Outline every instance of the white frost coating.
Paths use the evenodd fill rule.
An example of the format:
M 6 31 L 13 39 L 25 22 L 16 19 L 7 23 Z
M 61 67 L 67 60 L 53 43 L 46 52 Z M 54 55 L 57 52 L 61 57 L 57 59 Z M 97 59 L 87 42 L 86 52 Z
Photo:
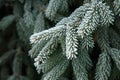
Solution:
M 55 49 L 54 49 L 56 46 L 56 39 L 52 38 L 50 40 L 43 48 L 39 53 L 37 57 L 34 59 L 36 59 L 35 62 L 38 63 L 36 62 L 40 62 L 44 63 L 47 58 L 48 58 L 50 54 L 52 54 Z
M 41 42 L 42 40 L 46 40 L 52 37 L 53 36 L 54 37 L 61 36 L 65 31 L 65 26 L 63 25 L 59 25 L 59 26 L 51 28 L 47 30 L 41 31 L 43 32 L 35 33 L 30 37 L 30 40 L 31 44 L 34 43 Z
M 101 2 L 100 1 L 98 5 L 99 7 L 99 14 L 101 19 L 100 20 L 102 25 L 112 24 L 114 20 L 113 15 L 114 17 L 114 15 L 110 9 L 110 7 L 108 6 L 106 6 L 106 4 Z
M 38 73 L 40 73 L 41 70 L 39 68 L 41 63 L 39 63 L 43 60 L 42 59 L 40 56 L 38 59 L 38 57 L 34 59 L 34 66 L 35 66 Z
M 106 4 L 101 2 L 102 1 L 98 2 L 94 2 L 94 0 L 93 1 L 90 8 L 89 8 L 84 17 L 81 23 L 78 28 L 78 35 L 82 37 L 83 39 L 83 37 L 91 34 L 92 32 L 93 34 L 93 32 L 99 25 L 100 23 L 101 25 L 102 26 L 103 26 L 111 24 L 114 20 L 112 11 L 109 10 L 109 6 L 106 6 Z
M 76 58 L 77 56 L 75 55 L 79 54 L 77 52 L 77 43 L 78 45 L 77 40 L 77 35 L 75 33 L 75 29 L 74 29 L 68 25 L 67 24 L 66 37 L 66 55 L 68 59 Z
M 90 9 L 89 7 L 89 11 L 87 11 L 81 23 L 78 28 L 78 32 L 77 30 L 79 36 L 81 36 L 81 38 L 82 38 L 87 35 L 89 35 L 96 29 L 97 25 L 99 22 L 99 16 L 96 10 L 96 6 L 94 3 L 91 7 Z

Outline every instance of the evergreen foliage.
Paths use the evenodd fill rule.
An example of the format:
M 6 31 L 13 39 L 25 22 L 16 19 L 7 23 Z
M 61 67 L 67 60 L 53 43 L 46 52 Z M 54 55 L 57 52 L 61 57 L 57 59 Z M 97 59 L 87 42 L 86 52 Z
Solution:
M 32 63 L 26 54 L 28 51 L 28 55 L 34 60 L 34 65 L 38 73 L 41 74 L 39 79 L 42 80 L 120 80 L 120 34 L 119 36 L 120 26 L 119 24 L 120 20 L 120 0 L 0 0 L 0 7 L 5 6 L 10 6 L 12 9 L 12 13 L 1 18 L 0 23 L 0 31 L 5 32 L 12 24 L 16 24 L 16 28 L 20 41 L 13 37 L 17 41 L 13 41 L 14 45 L 17 44 L 14 48 L 9 48 L 8 52 L 6 52 L 0 56 L 0 66 L 5 65 L 10 59 L 13 64 L 12 69 L 12 75 L 8 75 L 10 73 L 3 73 L 10 76 L 6 80 L 38 80 L 32 75 L 36 75 L 32 67 Z M 26 75 L 22 74 L 22 67 L 27 67 Z M 1 73 L 8 71 L 6 67 L 1 67 Z M 21 40 L 24 44 L 21 47 Z M 100 49 L 97 51 L 93 51 L 98 48 Z

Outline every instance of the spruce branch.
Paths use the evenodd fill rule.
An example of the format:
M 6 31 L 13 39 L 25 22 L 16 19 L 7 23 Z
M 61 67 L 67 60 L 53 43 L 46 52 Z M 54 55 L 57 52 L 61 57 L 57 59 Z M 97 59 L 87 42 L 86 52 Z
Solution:
M 113 23 L 114 19 L 113 15 L 114 17 L 114 15 L 110 9 L 110 7 L 106 5 L 106 3 L 99 2 L 98 7 L 99 5 L 99 7 L 98 11 L 99 9 L 98 13 L 99 11 L 101 25 L 102 26 L 108 25 Z
M 78 56 L 79 59 L 83 66 L 89 71 L 93 65 L 91 59 L 90 58 L 89 51 L 88 50 L 84 48 L 84 49 L 81 48 L 79 52 L 80 52 Z
M 76 11 L 69 17 L 68 18 L 64 18 L 59 22 L 56 24 L 56 27 L 51 28 L 47 30 L 45 30 L 41 32 L 33 34 L 30 38 L 31 43 L 37 43 L 50 38 L 53 36 L 53 37 L 62 36 L 61 34 L 62 32 L 63 36 L 66 29 L 67 31 L 67 25 L 76 26 L 78 26 L 80 18 L 83 17 L 83 14 L 84 16 L 85 10 L 79 9 L 81 8 L 77 9 L 77 11 Z M 73 34 L 76 33 L 76 29 L 72 29 L 74 30 L 70 29 L 73 30 L 69 32 L 72 32 L 71 35 L 74 35 L 70 38 L 73 39 L 71 38 L 75 36 L 76 36 L 76 37 L 75 37 L 76 41 L 78 40 L 76 39 L 77 37 L 77 34 Z M 88 8 L 88 4 L 85 5 L 81 7 L 84 8 L 86 9 L 87 6 Z M 68 32 L 66 31 L 66 37 L 68 37 Z M 83 13 L 80 14 L 76 12 L 78 11 Z M 75 54 L 77 50 L 76 48 L 74 52 L 73 50 L 73 54 L 75 51 Z M 66 52 L 66 55 L 68 55 L 68 52 Z M 66 49 L 68 47 L 66 44 Z M 75 13 L 76 14 L 78 15 L 76 17 Z M 77 43 L 78 42 L 74 43 L 77 44 Z M 69 57 L 70 59 L 70 54 Z M 63 25 L 63 29 L 62 27 Z M 82 11 L 84 11 L 84 12 L 83 12 Z M 59 27 L 61 28 L 58 28 Z M 69 28 L 68 29 L 69 31 Z M 58 34 L 60 35 L 57 35 Z M 66 39 L 67 41 L 67 38 Z
M 63 61 L 62 59 L 59 63 L 58 62 L 56 66 L 43 76 L 42 80 L 50 80 L 48 79 L 52 80 L 55 80 L 59 78 L 65 71 L 67 67 L 69 64 L 69 60 L 67 60 L 64 56 Z
M 61 53 L 59 54 L 55 53 L 55 54 L 51 56 L 51 57 L 47 59 L 45 63 L 41 63 L 38 61 L 34 63 L 35 66 L 39 74 L 42 70 L 43 73 L 47 73 L 48 72 L 56 65 L 57 65 L 57 63 L 61 61 L 61 59 L 62 61 L 64 56 L 60 54 L 63 54 Z
M 66 25 L 71 24 L 72 26 L 75 26 L 78 25 L 78 22 L 77 21 L 79 21 L 79 19 L 76 19 L 77 17 L 74 18 L 74 17 L 71 17 L 74 16 L 75 14 L 68 18 L 65 18 L 61 20 L 59 23 L 56 24 L 56 27 L 53 27 L 53 28 L 41 32 L 39 33 L 36 33 L 32 35 L 30 38 L 31 43 L 36 43 L 51 38 L 53 36 L 53 37 L 61 36 L 61 33 L 64 34 L 64 32 L 66 30 L 66 27 L 65 27 Z M 83 13 L 81 13 L 81 15 L 77 15 L 81 17 L 81 15 L 83 15 Z M 66 37 L 67 37 L 67 34 L 66 34 Z M 64 27 L 62 28 L 62 26 Z M 82 10 L 82 9 L 79 9 Z M 57 27 L 60 27 L 60 28 Z M 59 34 L 59 35 L 56 35 Z M 59 31 L 59 30 L 61 30 Z M 75 30 L 74 31 L 75 32 Z M 76 13 L 76 12 L 75 13 Z M 78 14 L 78 13 L 77 13 Z M 58 29 L 57 29 L 58 28 Z M 61 28 L 61 29 L 60 28 Z M 62 32 L 63 32 L 63 33 Z M 77 34 L 76 34 L 77 35 Z M 77 38 L 77 37 L 76 38 Z M 76 39 L 77 40 L 77 39 Z M 76 44 L 76 43 L 75 43 Z M 66 53 L 67 54 L 67 53 Z
M 119 70 L 120 70 L 120 50 L 113 48 L 111 50 L 110 56 L 111 54 L 111 56 L 114 61 L 114 62 Z
M 98 2 L 93 0 L 91 4 L 90 9 L 89 7 L 85 15 L 82 20 L 82 21 L 79 26 L 78 29 L 78 35 L 81 36 L 82 39 L 83 37 L 91 34 L 92 32 L 93 34 L 93 32 L 99 25 L 99 24 L 103 25 L 107 25 L 112 23 L 114 20 L 112 11 L 109 10 L 109 6 L 106 6 L 105 3 L 100 2 L 102 1 Z
M 114 20 L 114 16 L 108 5 L 107 7 L 106 3 L 101 2 L 104 0 L 97 1 L 99 0 L 91 0 L 91 3 L 89 0 L 85 0 L 83 3 L 87 3 L 79 7 L 68 17 L 64 18 L 58 22 L 55 26 L 55 27 L 50 28 L 47 30 L 36 31 L 30 38 L 30 42 L 34 45 L 30 51 L 30 55 L 35 55 L 35 65 L 38 72 L 41 72 L 41 69 L 44 74 L 44 75 L 41 80 L 49 80 L 47 79 L 53 80 L 57 80 L 65 71 L 67 65 L 68 67 L 69 60 L 62 58 L 65 54 L 68 59 L 72 59 L 72 63 L 74 75 L 75 76 L 77 80 L 81 79 L 82 80 L 88 80 L 88 75 L 87 70 L 91 70 L 90 69 L 92 65 L 92 62 L 89 55 L 89 49 L 94 47 L 94 41 L 92 35 L 95 34 L 94 31 L 98 30 L 97 41 L 100 47 L 102 52 L 99 56 L 98 62 L 97 65 L 95 79 L 98 80 L 106 80 L 110 77 L 111 71 L 111 58 L 110 56 L 114 54 L 111 54 L 109 41 L 108 30 L 110 25 L 108 24 L 112 24 Z M 55 0 L 50 0 L 47 8 L 45 14 L 46 17 L 52 21 L 56 21 L 56 16 L 58 15 L 62 16 L 59 13 L 64 6 L 62 8 L 61 4 L 63 0 Z M 53 53 L 53 49 L 55 49 L 55 46 L 51 47 L 51 45 L 55 45 L 54 41 L 57 39 L 58 46 L 59 42 L 61 44 L 62 52 L 64 54 L 59 54 Z M 43 20 L 43 25 L 45 28 L 44 17 L 44 13 L 40 14 L 39 14 L 42 20 L 41 21 Z M 43 48 L 39 46 L 40 44 L 46 41 L 47 43 Z M 36 22 L 36 29 L 39 29 L 41 25 L 42 24 L 41 22 L 39 26 L 39 21 L 38 23 Z M 80 51 L 78 48 L 78 38 L 80 38 Z M 115 54 L 113 59 L 117 57 Z M 116 64 L 119 65 L 118 61 Z M 67 2 L 64 4 L 69 4 Z M 113 61 L 117 61 L 119 60 L 115 60 Z M 63 1 L 68 1 L 66 0 L 65 0 Z M 90 2 L 88 3 L 85 2 Z M 59 58 L 61 59 L 56 59 Z
M 78 28 L 78 32 L 77 30 L 79 36 L 82 38 L 91 34 L 97 27 L 99 23 L 99 19 L 100 15 L 99 17 L 97 9 L 98 9 L 98 4 L 93 2 L 93 4 L 92 2 L 90 8 L 88 8 L 88 10 L 83 18 L 81 23 L 80 24 Z
M 88 51 L 89 48 L 93 48 L 94 46 L 94 42 L 92 37 L 90 36 L 92 35 L 87 35 L 89 36 L 86 36 L 82 39 L 81 44 L 82 44 L 81 47 L 82 49 L 86 48 Z
M 22 71 L 21 69 L 22 67 L 22 60 L 21 56 L 22 58 L 21 54 L 19 58 L 18 56 L 20 55 L 17 55 L 18 53 L 15 55 L 15 58 L 13 62 L 13 73 L 16 75 L 20 75 Z
M 109 52 L 110 44 L 109 46 L 109 42 L 108 38 L 109 40 L 108 31 L 108 27 L 106 27 L 102 28 L 104 27 L 100 28 L 100 29 L 97 36 L 97 41 L 102 51 Z
M 99 56 L 96 70 L 96 77 L 95 75 L 96 80 L 108 80 L 109 76 L 110 78 L 111 68 L 111 62 L 110 55 L 108 55 L 112 52 L 109 50 L 110 48 L 108 37 L 108 27 L 103 27 L 105 28 L 101 27 L 101 31 L 100 29 L 97 37 L 97 41 L 100 47 L 102 52 Z
M 34 19 L 33 14 L 29 11 L 26 10 L 24 16 L 23 15 L 24 19 L 23 19 L 26 25 L 26 27 L 31 27 L 31 30 L 34 25 Z
M 45 22 L 44 15 L 41 11 L 36 17 L 34 28 L 34 31 L 32 32 L 36 33 L 44 30 L 45 28 Z M 32 49 L 30 51 L 29 49 L 29 54 L 31 57 L 35 57 L 43 47 L 47 42 L 48 40 L 44 41 L 40 42 L 42 43 L 37 43 L 32 45 Z
M 109 76 L 110 78 L 111 68 L 111 60 L 109 55 L 107 54 L 109 53 L 103 52 L 102 52 L 99 57 L 98 62 L 96 66 L 96 71 L 95 75 L 96 73 L 95 79 L 98 80 L 108 80 Z
M 117 68 L 115 64 L 113 64 L 113 69 L 112 67 L 111 75 L 109 79 L 112 80 L 119 80 L 120 78 L 120 74 L 119 76 L 120 72 L 118 68 Z
M 84 80 L 93 79 L 94 71 L 95 69 L 95 75 L 94 79 L 97 80 L 119 80 L 120 60 L 120 45 L 119 47 L 120 41 L 119 30 L 119 26 L 120 4 L 120 0 L 0 0 L 0 10 L 4 10 L 0 14 L 1 21 L 0 22 L 0 29 L 5 30 L 0 32 L 0 46 L 4 46 L 2 42 L 7 42 L 9 45 L 5 44 L 6 49 L 7 48 L 11 50 L 0 55 L 0 67 L 1 65 L 0 74 L 7 76 L 8 77 L 9 71 L 11 75 L 11 66 L 8 68 L 5 63 L 12 59 L 13 64 L 12 69 L 13 75 L 8 78 L 8 80 L 28 80 L 27 76 L 31 79 L 37 80 L 32 67 L 33 67 L 32 62 L 30 62 L 29 57 L 26 57 L 27 54 L 23 55 L 20 49 L 16 54 L 15 48 L 19 38 L 24 42 L 26 47 L 22 46 L 24 51 L 29 51 L 29 55 L 34 59 L 34 65 L 36 69 L 40 75 L 40 79 L 42 75 L 42 80 L 67 80 L 72 78 L 72 80 Z M 16 29 L 13 23 L 14 28 L 8 28 L 14 21 L 17 25 Z M 8 34 L 14 36 L 11 38 L 8 37 L 6 31 L 9 30 L 12 33 Z M 0 52 L 6 50 L 0 47 Z M 17 32 L 19 36 L 13 35 Z M 25 73 L 20 73 L 23 69 Z M 9 14 L 9 12 L 13 12 L 13 14 Z M 16 40 L 11 41 L 14 38 Z M 30 47 L 30 42 L 32 45 Z M 66 73 L 71 73 L 70 75 Z M 2 78 L 0 75 L 0 80 Z M 98 61 L 96 65 L 97 59 Z M 11 48 L 14 47 L 14 49 Z M 95 55 L 94 53 L 95 50 Z M 17 27 L 17 31 L 16 30 Z
M 45 22 L 44 15 L 41 11 L 37 16 L 35 22 L 34 29 L 34 33 L 35 33 L 45 30 Z
M 32 0 L 27 0 L 24 6 L 24 11 L 23 20 L 25 24 L 25 26 L 29 29 L 28 34 L 32 35 L 30 34 L 33 33 L 34 25 L 35 24 L 34 19 L 33 13 L 31 12 L 32 4 Z M 30 32 L 29 33 L 29 31 L 30 31 Z
M 38 43 L 44 40 L 46 40 L 52 37 L 53 36 L 54 37 L 58 37 L 64 34 L 65 30 L 65 26 L 63 25 L 59 26 L 56 27 L 52 28 L 51 28 L 47 30 L 45 30 L 41 32 L 33 34 L 30 38 L 30 42 L 33 43 Z
M 18 33 L 18 34 L 20 38 L 25 44 L 27 48 L 30 48 L 29 39 L 29 38 L 33 32 L 33 29 L 31 28 L 32 26 L 31 27 L 27 27 L 23 19 L 20 19 L 16 25 Z
M 66 54 L 66 38 L 67 37 L 63 36 L 59 38 L 58 37 L 58 42 L 60 42 L 62 50 L 62 52 Z
M 45 12 L 46 17 L 51 20 L 55 20 L 54 19 L 56 15 L 59 10 L 63 11 L 67 11 L 68 9 L 68 4 L 67 0 L 50 0 L 47 8 Z
M 88 80 L 88 76 L 86 68 L 84 65 L 86 63 L 82 63 L 79 58 L 76 58 L 72 60 L 72 65 L 75 77 L 76 77 L 76 80 Z
M 42 41 L 50 39 L 52 37 L 59 37 L 65 34 L 66 27 L 65 26 L 65 25 L 67 18 L 63 18 L 61 21 L 56 24 L 56 26 L 47 30 L 41 31 L 43 32 L 35 33 L 32 35 L 31 34 L 30 41 L 32 44 L 35 43 L 40 43 Z
M 78 55 L 77 50 L 78 41 L 77 38 L 77 33 L 76 35 L 75 30 L 72 26 L 68 25 L 67 24 L 66 37 L 66 57 L 69 59 L 76 58 L 77 53 Z
M 120 0 L 114 0 L 113 4 L 114 6 L 114 11 L 115 15 L 119 15 L 120 17 Z
M 29 50 L 29 54 L 32 58 L 36 57 L 39 52 L 40 51 L 41 51 L 43 47 L 49 40 L 45 40 L 47 41 L 44 41 L 40 43 L 33 44 L 32 48 Z
M 42 49 L 34 60 L 36 61 L 34 62 L 38 61 L 42 62 L 43 64 L 49 56 L 50 55 L 51 55 L 57 46 L 57 41 L 53 38 L 52 37 Z

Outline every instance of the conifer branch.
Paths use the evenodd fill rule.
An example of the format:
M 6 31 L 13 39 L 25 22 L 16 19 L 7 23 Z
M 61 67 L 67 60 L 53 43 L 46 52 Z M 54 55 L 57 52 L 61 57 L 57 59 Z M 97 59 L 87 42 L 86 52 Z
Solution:
M 88 8 L 88 10 L 85 15 L 83 19 L 82 20 L 82 21 L 79 26 L 78 28 L 78 32 L 77 30 L 79 36 L 82 38 L 91 34 L 97 27 L 99 23 L 99 19 L 100 15 L 99 17 L 97 9 L 98 9 L 98 4 L 93 2 L 94 3 L 92 3 L 90 8 Z
M 33 32 L 32 27 L 27 27 L 23 19 L 20 19 L 17 24 L 16 27 L 17 25 L 17 30 L 19 31 L 18 34 L 20 37 L 20 38 L 25 44 L 27 48 L 30 48 L 29 39 L 29 38 L 32 34 Z
M 20 75 L 22 71 L 22 62 L 23 58 L 21 57 L 23 57 L 23 53 L 19 47 L 17 50 L 17 54 L 16 52 L 15 57 L 13 63 L 13 71 L 14 75 Z
M 75 32 L 75 29 L 73 28 L 69 25 L 67 25 L 66 36 L 66 55 L 68 59 L 76 58 L 77 53 L 78 55 L 77 50 L 77 44 L 78 46 L 77 36 Z
M 74 74 L 76 78 L 76 80 L 88 80 L 88 76 L 86 68 L 84 65 L 85 64 L 81 62 L 79 58 L 75 58 L 77 59 L 74 59 L 73 58 L 72 63 Z
M 89 71 L 93 65 L 91 60 L 90 57 L 89 52 L 88 54 L 89 51 L 88 50 L 84 48 L 83 50 L 81 47 L 80 52 L 78 56 L 79 59 L 83 66 Z
M 64 53 L 66 53 L 66 37 L 64 36 L 62 37 L 61 37 L 58 39 L 61 45 L 62 51 Z
M 89 48 L 93 48 L 94 46 L 94 42 L 92 37 L 90 36 L 92 35 L 87 35 L 89 36 L 86 36 L 82 39 L 81 44 L 82 44 L 81 47 L 82 49 L 86 48 L 88 51 Z
M 120 70 L 120 50 L 113 48 L 111 50 L 110 56 L 111 54 L 111 56 L 114 61 L 114 62 L 119 70 Z
M 33 16 L 31 12 L 26 10 L 24 15 L 24 19 L 23 19 L 26 25 L 26 27 L 31 27 L 31 29 L 34 25 L 34 20 Z
M 47 30 L 45 30 L 41 32 L 33 34 L 30 38 L 30 42 L 33 43 L 38 43 L 42 41 L 42 40 L 46 40 L 52 37 L 53 35 L 53 37 L 57 37 L 63 35 L 65 31 L 65 26 L 63 25 L 59 26 L 56 27 L 52 28 L 51 28 Z
M 101 31 L 100 29 L 99 33 L 97 37 L 97 41 L 100 47 L 102 52 L 99 56 L 99 57 L 96 70 L 96 78 L 95 76 L 96 80 L 108 80 L 109 76 L 110 78 L 111 68 L 111 62 L 110 55 L 108 55 L 112 52 L 108 49 L 110 49 L 110 47 L 108 39 L 108 27 L 103 27 L 105 28 L 101 28 Z
M 102 27 L 99 31 L 97 37 L 97 41 L 102 51 L 109 52 L 108 48 L 109 50 L 110 47 L 109 42 L 108 38 L 109 40 L 108 31 L 108 27 L 103 27 L 105 28 Z
M 52 37 L 42 49 L 39 53 L 35 59 L 35 63 L 37 61 L 44 63 L 45 61 L 49 56 L 49 55 L 53 53 L 53 52 L 57 46 L 57 41 L 53 38 Z
M 99 57 L 98 62 L 96 66 L 96 74 L 95 79 L 98 80 L 108 80 L 109 76 L 110 78 L 111 68 L 111 60 L 108 54 L 109 53 L 103 52 L 102 52 Z
M 59 10 L 63 11 L 67 11 L 68 9 L 68 4 L 67 0 L 50 0 L 47 8 L 45 14 L 48 19 L 53 20 L 54 19 L 56 15 Z
M 120 0 L 114 0 L 113 4 L 114 6 L 114 12 L 116 16 L 118 14 L 120 17 Z
M 120 0 L 0 0 L 0 10 L 2 10 L 0 14 L 0 29 L 3 31 L 0 31 L 0 53 L 5 50 L 11 50 L 3 54 L 0 54 L 0 80 L 6 80 L 3 75 L 9 76 L 7 80 L 29 80 L 28 77 L 32 80 L 37 80 L 36 75 L 34 71 L 32 63 L 27 56 L 27 54 L 23 54 L 29 50 L 29 54 L 34 60 L 34 65 L 42 80 L 67 80 L 72 78 L 72 80 L 92 80 L 93 78 L 96 80 L 120 80 L 120 75 L 119 77 L 120 69 L 120 45 L 119 26 L 120 4 Z M 16 51 L 14 50 L 19 44 L 19 40 L 24 42 L 20 45 L 26 45 L 21 47 L 19 52 L 19 48 L 17 54 L 15 54 Z M 4 64 L 9 62 L 13 62 L 13 66 L 8 68 L 9 67 L 5 67 L 11 64 Z M 11 76 L 7 75 L 11 72 L 12 69 L 13 75 Z M 5 32 L 10 30 L 10 34 Z M 12 23 L 13 28 L 9 27 Z M 12 37 L 7 36 L 12 34 Z M 8 43 L 4 45 L 5 41 Z M 20 50 L 25 51 L 22 53 Z M 15 28 L 15 23 L 17 25 Z M 32 44 L 30 47 L 30 43 Z
M 47 73 L 43 76 L 42 80 L 50 80 L 48 79 L 54 80 L 58 79 L 65 71 L 67 67 L 69 64 L 69 60 L 66 59 L 66 58 L 62 58 L 64 59 L 62 60 L 58 63 L 57 64 L 54 68 L 50 70 L 51 71 Z
M 99 6 L 98 4 L 99 8 L 99 12 L 98 10 L 100 17 L 101 26 L 105 26 L 113 23 L 114 19 L 113 15 L 114 17 L 114 15 L 110 9 L 110 7 L 106 5 L 106 3 L 99 2 Z
M 32 58 L 36 57 L 39 52 L 40 51 L 41 51 L 43 47 L 49 40 L 46 40 L 46 41 L 39 43 L 33 44 L 33 47 L 29 50 L 29 54 Z
M 44 15 L 41 11 L 37 16 L 35 22 L 34 29 L 34 33 L 35 33 L 45 30 L 45 22 Z
M 43 73 L 47 73 L 48 72 L 56 65 L 58 65 L 56 64 L 62 60 L 64 56 L 60 54 L 62 54 L 63 53 L 59 54 L 55 53 L 55 55 L 53 55 L 49 58 L 47 59 L 45 63 L 40 63 L 40 61 L 35 62 L 34 64 L 39 74 L 42 70 Z

